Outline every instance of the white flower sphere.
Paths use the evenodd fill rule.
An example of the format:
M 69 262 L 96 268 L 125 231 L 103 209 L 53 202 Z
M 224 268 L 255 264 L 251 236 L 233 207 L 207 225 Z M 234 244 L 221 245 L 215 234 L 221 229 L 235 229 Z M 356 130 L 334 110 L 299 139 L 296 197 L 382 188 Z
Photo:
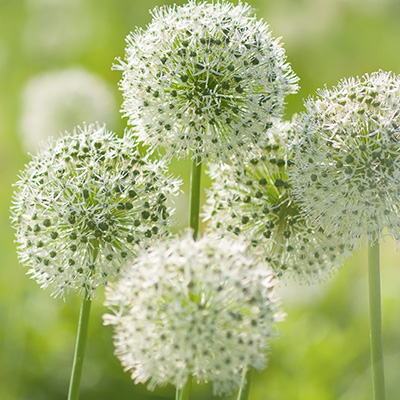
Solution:
M 204 215 L 209 224 L 209 230 L 221 236 L 239 236 L 252 246 L 254 254 L 269 262 L 278 276 L 290 276 L 303 282 L 310 283 L 324 279 L 341 266 L 349 253 L 343 241 L 326 233 L 302 215 L 299 204 L 293 198 L 292 189 L 288 181 L 288 170 L 290 170 L 292 154 L 291 145 L 294 133 L 292 123 L 277 120 L 266 133 L 269 139 L 262 155 L 254 158 L 244 165 L 240 164 L 226 165 L 212 165 L 209 172 L 213 182 L 208 192 Z
M 149 244 L 156 237 L 168 235 L 169 210 L 166 205 L 167 198 L 177 193 L 178 182 L 165 175 L 164 163 L 152 161 L 138 153 L 135 140 L 129 131 L 121 138 L 106 130 L 105 126 L 91 125 L 78 128 L 71 134 L 66 135 L 56 141 L 52 141 L 32 159 L 21 174 L 14 197 L 12 209 L 12 223 L 16 231 L 16 239 L 20 260 L 30 268 L 28 273 L 44 288 L 51 286 L 54 295 L 64 297 L 70 289 L 83 292 L 87 298 L 92 298 L 97 288 L 115 278 L 123 260 L 135 254 L 137 246 Z
M 156 243 L 148 249 L 140 252 L 136 260 L 122 271 L 118 281 L 106 287 L 106 304 L 115 313 L 104 315 L 105 324 L 114 325 L 114 335 L 115 352 L 125 369 L 130 371 L 132 379 L 137 383 L 149 382 L 149 388 L 170 383 L 181 389 L 191 375 L 197 383 L 212 382 L 214 392 L 219 395 L 229 393 L 239 386 L 243 369 L 247 367 L 261 369 L 265 366 L 268 343 L 275 330 L 275 323 L 283 318 L 274 290 L 275 279 L 271 270 L 263 263 L 257 263 L 247 252 L 246 246 L 241 242 L 218 238 L 212 235 L 194 241 L 190 233 L 183 237 Z
M 117 107 L 113 94 L 107 84 L 98 76 L 80 67 L 75 67 L 69 69 L 50 71 L 34 77 L 28 82 L 23 92 L 19 131 L 25 149 L 30 152 L 35 152 L 40 149 L 40 145 L 50 137 L 59 136 L 59 132 L 70 131 L 75 126 L 83 121 L 99 121 L 110 124 L 115 121 L 117 116 L 114 111 Z
M 120 85 L 124 98 L 122 112 L 130 124 L 136 127 L 140 140 L 154 148 L 162 147 L 172 156 L 185 157 L 191 150 L 193 159 L 203 160 L 207 159 L 228 161 L 232 154 L 243 159 L 252 150 L 256 151 L 264 142 L 263 134 L 270 117 L 282 115 L 286 96 L 297 91 L 297 79 L 286 60 L 284 50 L 278 39 L 273 38 L 266 23 L 256 19 L 250 6 L 241 2 L 237 6 L 225 1 L 203 2 L 189 1 L 186 5 L 157 7 L 152 13 L 153 19 L 145 30 L 138 29 L 127 37 L 126 60 L 114 67 L 124 72 Z
M 363 234 L 369 242 L 374 242 L 382 237 L 384 228 L 399 242 L 400 238 L 400 77 L 390 72 L 378 71 L 364 76 L 341 80 L 335 88 L 319 90 L 318 97 L 307 99 L 306 110 L 302 115 L 296 128 L 299 137 L 294 159 L 295 164 L 291 173 L 291 180 L 296 198 L 308 216 L 328 232 L 342 236 L 343 240 L 356 247 L 360 246 Z

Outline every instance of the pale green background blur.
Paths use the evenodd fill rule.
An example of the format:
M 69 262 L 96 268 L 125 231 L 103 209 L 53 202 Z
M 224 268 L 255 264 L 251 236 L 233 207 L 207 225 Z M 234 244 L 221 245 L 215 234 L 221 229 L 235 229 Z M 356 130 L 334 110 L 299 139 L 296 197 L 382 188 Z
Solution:
M 19 120 L 21 116 L 21 95 L 27 82 L 39 73 L 75 66 L 81 66 L 101 76 L 110 86 L 118 106 L 122 100 L 116 86 L 121 74 L 110 69 L 114 58 L 123 55 L 124 37 L 137 26 L 144 26 L 149 20 L 148 9 L 163 3 L 159 1 L 119 0 L 0 0 L 0 240 L 1 256 L 0 279 L 0 400 L 60 400 L 66 398 L 80 299 L 72 295 L 66 303 L 52 298 L 25 275 L 25 270 L 17 261 L 12 231 L 9 225 L 9 209 L 13 183 L 27 159 L 19 137 Z M 366 257 L 364 252 L 359 252 L 340 272 L 323 285 L 307 287 L 291 284 L 281 291 L 288 318 L 281 325 L 281 336 L 272 344 L 269 368 L 256 376 L 250 400 L 372 400 L 370 379 Z M 400 73 L 400 0 L 252 0 L 258 15 L 268 21 L 275 36 L 282 36 L 289 60 L 300 78 L 301 92 L 289 99 L 287 117 L 302 110 L 302 100 L 324 84 L 333 85 L 342 77 L 370 72 L 380 68 Z M 82 384 L 82 400 L 173 399 L 173 388 L 166 388 L 150 394 L 143 386 L 135 387 L 113 354 L 111 327 L 102 327 L 102 294 L 93 307 Z M 394 244 L 389 238 L 382 249 L 383 324 L 388 399 L 400 399 L 400 255 L 396 253 Z M 213 399 L 208 388 L 195 387 L 192 399 Z M 187 163 L 179 162 L 172 165 L 172 171 L 187 180 Z M 186 224 L 186 205 L 184 197 L 179 204 L 182 227 Z M 121 132 L 126 122 L 117 118 L 112 129 Z

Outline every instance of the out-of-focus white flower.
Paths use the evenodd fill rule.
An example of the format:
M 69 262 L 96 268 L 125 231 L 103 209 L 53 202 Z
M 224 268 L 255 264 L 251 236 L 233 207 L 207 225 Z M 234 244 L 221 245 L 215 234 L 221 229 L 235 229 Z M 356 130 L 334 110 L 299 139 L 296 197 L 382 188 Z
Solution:
M 361 77 L 344 79 L 331 89 L 324 88 L 318 92 L 318 97 L 307 99 L 306 109 L 295 128 L 299 137 L 294 156 L 294 166 L 291 170 L 291 180 L 296 198 L 308 216 L 329 233 L 341 236 L 345 242 L 358 247 L 363 234 L 367 240 L 373 242 L 381 237 L 385 227 L 398 242 L 400 238 L 400 77 L 390 72 L 379 71 Z
M 293 127 L 291 123 L 278 121 L 265 133 L 269 140 L 262 156 L 252 159 L 245 165 L 212 165 L 209 172 L 213 182 L 208 194 L 207 204 L 205 208 L 205 219 L 209 221 L 209 229 L 221 236 L 239 235 L 252 245 L 254 253 L 271 264 L 278 276 L 287 274 L 306 282 L 324 279 L 342 264 L 347 254 L 343 241 L 324 233 L 322 229 L 317 228 L 301 214 L 298 203 L 293 200 L 292 190 L 288 182 L 287 172 L 291 164 L 290 144 L 293 139 Z
M 183 237 L 156 243 L 148 249 L 140 252 L 136 260 L 124 269 L 116 283 L 110 283 L 106 289 L 106 304 L 115 313 L 104 315 L 105 324 L 115 325 L 115 352 L 125 369 L 130 371 L 134 382 L 148 382 L 150 388 L 170 383 L 181 389 L 191 375 L 199 383 L 212 381 L 215 394 L 231 393 L 239 385 L 243 369 L 248 366 L 258 369 L 264 368 L 269 340 L 275 331 L 275 323 L 283 319 L 284 315 L 281 311 L 274 289 L 276 281 L 272 272 L 265 263 L 259 263 L 247 254 L 246 244 L 225 238 L 221 240 L 212 235 L 194 241 L 190 233 Z
M 28 273 L 43 287 L 51 286 L 54 295 L 64 297 L 69 289 L 85 292 L 89 299 L 94 295 L 96 288 L 115 278 L 123 260 L 135 254 L 138 246 L 144 246 L 157 237 L 168 235 L 169 210 L 165 204 L 168 197 L 177 193 L 178 181 L 165 175 L 165 163 L 151 161 L 138 153 L 135 140 L 128 130 L 122 139 L 106 130 L 105 126 L 86 125 L 56 141 L 52 141 L 32 159 L 20 176 L 12 208 L 12 224 L 15 229 L 19 256 L 22 262 L 30 268 Z
M 27 6 L 24 10 L 24 23 L 22 33 L 22 39 L 25 46 L 25 56 L 36 61 L 50 60 L 54 62 L 54 59 L 58 61 L 63 60 L 67 62 L 83 53 L 89 44 L 91 34 L 95 32 L 94 20 L 91 16 L 87 1 L 77 0 L 27 0 L 23 3 Z
M 116 104 L 112 93 L 107 84 L 99 77 L 79 67 L 45 73 L 35 77 L 27 83 L 23 94 L 21 116 L 19 129 L 24 145 L 28 151 L 37 151 L 41 142 L 46 140 L 50 137 L 72 128 L 83 121 L 98 121 L 111 124 L 116 120 Z
M 286 96 L 297 91 L 297 78 L 286 61 L 284 50 L 279 40 L 273 38 L 266 23 L 256 19 L 250 6 L 241 2 L 237 6 L 225 1 L 216 1 L 212 3 L 189 1 L 186 5 L 156 8 L 152 13 L 153 19 L 145 30 L 138 29 L 127 37 L 126 60 L 114 67 L 124 72 L 120 85 L 124 98 L 122 112 L 130 124 L 136 127 L 140 140 L 153 148 L 164 147 L 170 156 L 185 157 L 191 150 L 193 159 L 220 161 L 229 161 L 233 155 L 244 160 L 251 151 L 257 151 L 264 142 L 263 133 L 272 116 L 282 116 Z

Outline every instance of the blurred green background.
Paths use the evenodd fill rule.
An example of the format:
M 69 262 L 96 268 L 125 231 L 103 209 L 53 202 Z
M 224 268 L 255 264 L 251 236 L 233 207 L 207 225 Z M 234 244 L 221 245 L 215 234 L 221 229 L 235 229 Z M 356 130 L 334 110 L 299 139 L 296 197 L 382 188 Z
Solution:
M 125 36 L 137 26 L 143 26 L 151 20 L 147 9 L 173 2 L 126 0 L 0 0 L 0 232 L 1 249 L 0 288 L 0 399 L 5 400 L 57 400 L 66 398 L 80 299 L 73 295 L 65 302 L 53 299 L 25 275 L 25 270 L 17 261 L 9 219 L 12 185 L 28 158 L 23 144 L 21 120 L 25 112 L 24 95 L 29 82 L 44 73 L 78 67 L 95 74 L 107 84 L 116 105 L 115 116 L 110 118 L 110 128 L 121 133 L 126 122 L 117 115 L 121 97 L 116 86 L 121 74 L 110 70 L 116 56 L 123 56 Z M 366 258 L 364 251 L 360 251 L 331 280 L 321 285 L 303 287 L 291 282 L 281 290 L 287 318 L 280 326 L 282 336 L 272 343 L 269 366 L 263 373 L 257 374 L 250 400 L 372 400 L 370 374 Z M 383 69 L 400 73 L 400 1 L 394 0 L 252 0 L 258 16 L 268 21 L 275 36 L 282 36 L 289 61 L 300 78 L 301 92 L 289 98 L 287 117 L 302 110 L 302 100 L 324 84 L 333 85 L 342 77 Z M 101 294 L 93 307 L 82 384 L 82 400 L 129 399 L 173 399 L 173 388 L 165 388 L 149 394 L 143 386 L 135 386 L 113 355 L 111 327 L 102 327 L 102 315 L 105 311 Z M 396 253 L 394 244 L 389 237 L 382 249 L 383 327 L 388 399 L 398 399 L 400 391 L 400 255 Z M 213 398 L 208 387 L 195 387 L 192 399 L 205 400 Z M 175 162 L 170 171 L 181 175 L 188 183 L 187 162 Z M 185 227 L 187 209 L 186 198 L 178 202 L 180 224 Z M 61 131 L 71 126 L 60 126 Z

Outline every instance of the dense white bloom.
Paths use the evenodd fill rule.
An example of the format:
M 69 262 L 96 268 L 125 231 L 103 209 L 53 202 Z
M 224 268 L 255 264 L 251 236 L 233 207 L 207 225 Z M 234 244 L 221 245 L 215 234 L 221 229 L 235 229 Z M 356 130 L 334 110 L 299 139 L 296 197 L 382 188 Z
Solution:
M 233 154 L 244 160 L 250 150 L 257 150 L 264 142 L 263 134 L 272 116 L 282 116 L 286 94 L 297 92 L 297 79 L 286 60 L 284 50 L 278 39 L 273 38 L 266 23 L 256 19 L 250 6 L 243 3 L 235 6 L 225 1 L 216 1 L 212 3 L 189 1 L 186 5 L 156 8 L 152 13 L 153 19 L 145 30 L 139 29 L 127 36 L 126 61 L 115 67 L 124 71 L 120 85 L 124 98 L 122 112 L 138 130 L 139 138 L 152 147 L 164 147 L 169 155 L 184 157 L 192 150 L 194 159 L 229 160 Z
M 195 242 L 190 233 L 182 238 L 158 242 L 148 249 L 140 252 L 137 259 L 123 270 L 117 282 L 108 285 L 106 289 L 106 303 L 115 315 L 105 314 L 104 323 L 115 325 L 115 352 L 125 369 L 130 371 L 135 382 L 149 382 L 149 388 L 169 383 L 182 388 L 190 375 L 199 383 L 212 381 L 215 394 L 231 393 L 239 384 L 242 370 L 247 366 L 261 370 L 265 365 L 269 339 L 275 334 L 275 323 L 284 317 L 274 292 L 275 278 L 266 264 L 257 262 L 247 254 L 246 244 L 225 238 L 220 240 L 215 236 L 205 236 Z
M 166 206 L 166 198 L 177 193 L 178 182 L 166 176 L 164 163 L 151 161 L 146 157 L 141 157 L 137 150 L 137 144 L 128 130 L 122 139 L 106 130 L 105 126 L 88 125 L 75 130 L 56 141 L 52 141 L 32 159 L 21 174 L 14 197 L 14 204 L 12 208 L 12 224 L 15 229 L 19 256 L 22 262 L 31 268 L 28 273 L 43 287 L 52 286 L 54 295 L 64 296 L 69 289 L 85 291 L 90 299 L 97 287 L 114 278 L 123 260 L 136 252 L 136 246 L 150 243 L 153 238 L 166 235 L 170 210 Z
M 292 169 L 291 180 L 296 197 L 308 215 L 320 226 L 328 232 L 341 235 L 345 241 L 355 246 L 361 245 L 360 237 L 365 234 L 368 241 L 378 239 L 385 227 L 399 241 L 400 235 L 400 77 L 390 72 L 378 71 L 369 75 L 341 80 L 335 88 L 319 90 L 318 97 L 309 99 L 306 103 L 306 112 L 302 114 L 296 129 L 299 136 L 299 140 L 294 159 L 295 165 Z
M 72 68 L 68 69 L 49 72 L 37 76 L 28 82 L 23 92 L 21 117 L 19 130 L 25 147 L 28 151 L 37 151 L 41 142 L 53 136 L 58 136 L 60 131 L 70 130 L 84 120 L 89 121 L 99 121 L 109 124 L 115 121 L 115 114 L 116 104 L 112 93 L 105 82 L 99 77 L 81 68 Z
M 321 279 L 339 267 L 344 260 L 345 247 L 343 241 L 325 234 L 322 229 L 317 229 L 300 213 L 299 204 L 293 200 L 292 190 L 288 182 L 287 171 L 291 164 L 291 151 L 289 147 L 293 136 L 292 123 L 276 121 L 267 132 L 269 142 L 261 157 L 254 158 L 246 165 L 213 165 L 209 171 L 213 182 L 208 194 L 207 204 L 205 208 L 205 219 L 209 221 L 209 229 L 222 236 L 241 235 L 254 247 L 254 253 L 270 262 L 278 276 L 286 273 L 308 282 Z

